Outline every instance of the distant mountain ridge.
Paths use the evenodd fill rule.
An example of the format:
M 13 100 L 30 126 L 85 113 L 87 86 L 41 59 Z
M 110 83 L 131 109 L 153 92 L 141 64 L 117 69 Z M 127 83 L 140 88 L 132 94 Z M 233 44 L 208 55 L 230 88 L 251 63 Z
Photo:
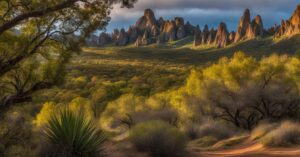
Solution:
M 269 29 L 264 28 L 262 16 L 256 15 L 254 19 L 251 19 L 250 9 L 246 9 L 241 17 L 236 31 L 228 32 L 226 23 L 220 22 L 219 26 L 216 30 L 205 25 L 203 29 L 200 29 L 199 25 L 194 26 L 187 22 L 181 17 L 176 17 L 172 20 L 164 20 L 161 16 L 158 20 L 151 9 L 146 9 L 143 16 L 138 19 L 135 25 L 130 26 L 127 31 L 123 28 L 119 30 L 116 29 L 110 34 L 104 32 L 98 37 L 94 36 L 87 41 L 92 45 L 101 46 L 109 44 L 113 44 L 119 46 L 125 46 L 133 43 L 136 46 L 144 46 L 152 44 L 162 44 L 173 41 L 180 40 L 188 36 L 193 36 L 193 48 L 202 45 L 213 45 L 218 48 L 224 47 L 233 43 L 249 39 L 253 39 L 259 37 L 270 36 L 274 36 L 274 38 L 289 37 L 300 33 L 300 5 L 298 5 L 293 15 L 287 20 L 282 20 L 281 25 L 275 25 Z

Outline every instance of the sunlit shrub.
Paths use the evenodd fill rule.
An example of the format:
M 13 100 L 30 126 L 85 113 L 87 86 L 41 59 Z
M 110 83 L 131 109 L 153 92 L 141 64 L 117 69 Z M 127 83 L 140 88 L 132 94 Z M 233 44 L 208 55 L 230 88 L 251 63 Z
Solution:
M 141 151 L 150 153 L 153 157 L 180 157 L 184 155 L 185 149 L 187 143 L 187 139 L 185 135 L 178 130 L 172 126 L 166 123 L 159 121 L 149 121 L 151 122 L 142 123 L 135 126 L 130 132 L 130 134 L 129 139 L 138 150 Z
M 37 115 L 35 120 L 33 122 L 36 126 L 41 127 L 42 125 L 46 124 L 48 120 L 49 120 L 52 115 L 56 114 L 60 107 L 56 104 L 52 102 L 48 102 L 44 104 L 43 105 L 43 106 L 41 110 L 38 115 Z
M 128 115 L 133 115 L 131 114 L 143 111 L 146 111 L 150 108 L 145 105 L 145 101 L 143 97 L 135 96 L 130 94 L 128 95 L 124 95 L 115 101 L 108 103 L 106 109 L 101 116 L 100 120 L 100 124 L 105 128 L 113 128 L 118 127 L 121 125 L 121 121 L 120 120 Z
M 93 113 L 90 101 L 87 99 L 80 97 L 78 97 L 74 99 L 69 103 L 67 104 L 57 104 L 53 102 L 49 102 L 45 103 L 33 122 L 38 128 L 43 126 L 43 125 L 47 123 L 51 116 L 55 114 L 62 109 L 67 109 L 77 114 L 85 114 L 86 118 L 93 119 Z
M 249 57 L 241 52 L 237 52 L 230 58 L 225 57 L 221 59 L 216 63 L 199 70 L 193 70 L 186 81 L 186 85 L 177 90 L 171 91 L 169 97 L 170 105 L 180 113 L 180 120 L 193 119 L 200 119 L 207 116 L 212 116 L 231 123 L 237 127 L 250 130 L 254 128 L 259 121 L 266 119 L 275 119 L 278 117 L 288 117 L 294 119 L 298 118 L 300 106 L 299 96 L 300 90 L 299 86 L 300 80 L 300 60 L 295 57 L 274 55 L 257 60 L 253 57 Z M 272 104 L 279 104 L 275 106 Z
M 82 113 L 83 114 L 88 118 L 90 119 L 93 118 L 93 113 L 90 100 L 86 99 L 87 98 L 78 97 L 74 99 L 73 99 L 67 106 L 69 110 L 73 111 L 74 113 L 78 113 L 78 114 Z

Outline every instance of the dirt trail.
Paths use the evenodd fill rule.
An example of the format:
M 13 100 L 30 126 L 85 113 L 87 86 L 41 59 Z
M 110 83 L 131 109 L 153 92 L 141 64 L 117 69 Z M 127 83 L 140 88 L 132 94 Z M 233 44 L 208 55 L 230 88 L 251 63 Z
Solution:
M 294 148 L 276 148 L 268 149 L 264 148 L 261 144 L 256 144 L 251 144 L 230 149 L 226 150 L 210 151 L 204 151 L 197 153 L 195 153 L 196 156 L 207 157 L 300 157 L 300 147 Z
M 300 157 L 300 146 L 291 148 L 266 148 L 262 145 L 256 142 L 249 139 L 236 146 L 226 149 L 204 151 L 196 147 L 190 145 L 187 151 L 191 153 L 191 157 Z M 122 142 L 112 143 L 108 143 L 107 146 L 107 153 L 108 153 L 107 157 L 149 157 L 147 154 L 143 153 L 139 153 L 134 149 L 130 143 L 126 142 Z

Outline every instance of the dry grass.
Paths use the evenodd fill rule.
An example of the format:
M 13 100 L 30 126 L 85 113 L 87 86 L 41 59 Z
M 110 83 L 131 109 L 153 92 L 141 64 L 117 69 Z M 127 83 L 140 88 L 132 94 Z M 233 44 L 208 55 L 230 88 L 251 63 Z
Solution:
M 278 128 L 273 129 L 263 137 L 262 137 L 260 141 L 264 146 L 271 147 L 287 147 L 300 144 L 300 126 L 298 123 L 287 121 L 283 122 L 277 127 Z
M 232 146 L 240 144 L 248 138 L 250 137 L 247 135 L 239 135 L 241 136 L 236 136 L 220 141 L 214 145 L 213 144 L 213 149 L 227 148 Z
M 250 138 L 252 140 L 256 140 L 264 136 L 272 130 L 276 128 L 278 125 L 275 123 L 263 123 L 259 124 L 251 133 Z

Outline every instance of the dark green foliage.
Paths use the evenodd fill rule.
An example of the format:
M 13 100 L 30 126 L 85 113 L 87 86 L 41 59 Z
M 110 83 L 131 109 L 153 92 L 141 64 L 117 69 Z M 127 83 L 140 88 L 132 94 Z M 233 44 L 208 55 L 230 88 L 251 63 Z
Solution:
M 45 134 L 47 138 L 53 147 L 54 152 L 51 152 L 51 156 L 56 157 L 71 157 L 75 156 L 82 157 L 89 157 L 101 154 L 103 148 L 102 146 L 105 141 L 105 137 L 102 133 L 97 130 L 92 121 L 85 119 L 83 114 L 77 115 L 70 111 L 64 110 L 57 116 L 53 116 L 49 121 L 47 126 L 45 130 Z
M 187 137 L 176 128 L 168 124 L 161 121 L 150 121 L 148 122 L 139 124 L 132 128 L 131 132 L 130 133 L 130 140 L 136 148 L 140 151 L 147 152 L 153 156 L 154 157 L 181 157 L 185 155 L 185 148 L 187 141 Z

